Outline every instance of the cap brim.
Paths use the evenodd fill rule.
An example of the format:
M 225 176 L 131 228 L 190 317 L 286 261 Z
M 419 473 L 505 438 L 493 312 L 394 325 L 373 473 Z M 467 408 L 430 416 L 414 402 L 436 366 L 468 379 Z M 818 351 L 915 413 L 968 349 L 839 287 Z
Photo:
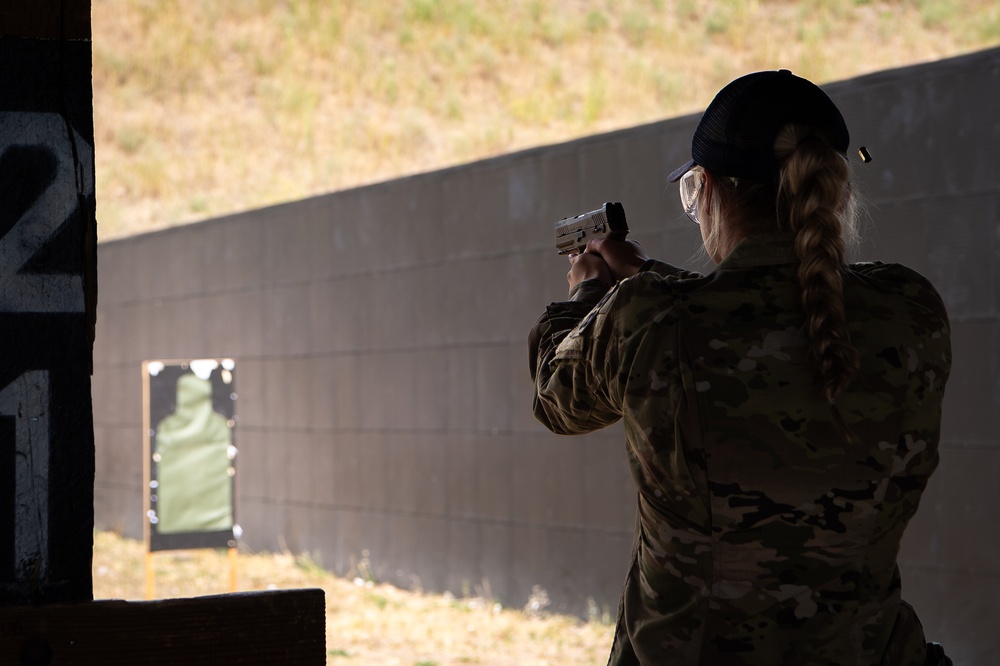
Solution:
M 696 165 L 694 159 L 690 160 L 682 166 L 671 173 L 668 178 L 668 182 L 673 183 L 679 181 L 683 175 Z

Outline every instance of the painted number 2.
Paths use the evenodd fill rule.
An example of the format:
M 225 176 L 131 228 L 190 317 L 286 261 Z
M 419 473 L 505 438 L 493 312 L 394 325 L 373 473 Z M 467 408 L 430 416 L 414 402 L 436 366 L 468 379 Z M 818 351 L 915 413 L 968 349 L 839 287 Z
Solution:
M 0 416 L 15 418 L 15 515 L 14 551 L 15 579 L 43 580 L 48 556 L 49 428 L 49 376 L 46 370 L 33 370 L 23 374 L 0 391 Z
M 92 147 L 74 130 L 69 128 L 59 113 L 43 113 L 0 112 L 0 152 L 12 146 L 30 146 L 48 150 L 54 158 L 56 173 L 46 188 L 0 240 L 0 312 L 21 313 L 29 312 L 44 313 L 83 312 L 85 308 L 81 276 L 62 274 L 22 274 L 21 270 L 55 235 L 78 207 L 77 176 L 83 179 L 82 186 L 86 195 L 94 194 L 92 170 L 84 168 L 77 175 L 71 147 L 75 143 L 80 163 L 89 164 L 93 158 Z

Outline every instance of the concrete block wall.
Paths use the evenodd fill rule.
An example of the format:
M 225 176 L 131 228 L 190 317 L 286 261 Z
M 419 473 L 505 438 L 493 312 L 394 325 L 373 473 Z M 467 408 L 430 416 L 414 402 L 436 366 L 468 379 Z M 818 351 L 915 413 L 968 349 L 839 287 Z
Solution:
M 101 291 L 93 386 L 97 448 L 96 514 L 98 526 L 142 534 L 140 362 L 152 358 L 233 357 L 237 362 L 238 519 L 245 530 L 244 549 L 309 551 L 341 575 L 369 565 L 380 580 L 432 590 L 486 591 L 507 605 L 524 605 L 536 584 L 546 589 L 556 610 L 581 614 L 591 604 L 614 612 L 632 540 L 634 495 L 626 468 L 620 427 L 576 439 L 550 435 L 532 420 L 525 339 L 528 329 L 548 302 L 564 298 L 566 263 L 552 251 L 551 223 L 614 199 L 624 202 L 631 228 L 653 256 L 704 270 L 698 233 L 683 214 L 665 176 L 686 158 L 697 117 L 689 116 L 100 245 Z M 999 380 L 1000 192 L 1000 49 L 891 71 L 825 86 L 847 116 L 854 145 L 867 145 L 876 159 L 855 171 L 872 219 L 859 258 L 905 262 L 934 280 L 949 307 L 954 328 L 955 366 L 947 400 L 941 466 L 907 535 L 901 557 L 905 596 L 914 603 L 931 638 L 945 642 L 961 663 L 985 663 L 1000 616 L 1000 547 L 994 507 L 1000 506 Z

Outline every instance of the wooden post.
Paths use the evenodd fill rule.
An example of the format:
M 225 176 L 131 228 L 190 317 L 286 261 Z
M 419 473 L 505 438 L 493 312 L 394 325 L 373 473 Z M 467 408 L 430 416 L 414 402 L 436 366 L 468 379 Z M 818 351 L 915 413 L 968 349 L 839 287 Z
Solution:
M 155 598 L 155 572 L 154 553 L 148 550 L 145 553 L 145 600 L 151 600 Z
M 234 547 L 228 549 L 229 577 L 229 591 L 233 593 L 238 592 L 238 548 Z
M 0 350 L 0 557 L 0 664 L 98 663 L 103 664 L 325 664 L 325 603 L 323 590 L 293 590 L 150 602 L 92 601 L 94 439 L 90 384 L 96 315 L 96 240 L 90 23 L 90 0 L 38 0 L 0 3 Z
M 0 186 L 0 367 L 0 605 L 88 600 L 92 598 L 92 558 L 94 449 L 90 381 L 96 312 L 96 240 L 90 23 L 90 0 L 40 0 L 29 3 L 4 2 L 0 7 Z

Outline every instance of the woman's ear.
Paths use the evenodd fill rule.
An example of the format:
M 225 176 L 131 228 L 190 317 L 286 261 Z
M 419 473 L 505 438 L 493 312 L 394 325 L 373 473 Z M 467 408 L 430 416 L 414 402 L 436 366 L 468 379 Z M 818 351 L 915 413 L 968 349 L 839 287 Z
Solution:
M 702 186 L 699 195 L 697 207 L 700 223 L 703 227 L 707 225 L 711 229 L 714 225 L 712 203 L 714 192 L 714 176 L 709 172 L 704 170 Z
M 717 264 L 721 262 L 728 250 L 722 246 L 725 241 L 724 232 L 715 216 L 719 209 L 712 206 L 715 186 L 713 175 L 705 170 L 701 192 L 699 194 L 698 209 L 702 238 L 706 251 L 711 259 Z
M 714 178 L 711 172 L 705 170 L 703 173 L 703 182 L 702 189 L 700 193 L 699 211 L 705 211 L 709 209 L 714 189 Z

